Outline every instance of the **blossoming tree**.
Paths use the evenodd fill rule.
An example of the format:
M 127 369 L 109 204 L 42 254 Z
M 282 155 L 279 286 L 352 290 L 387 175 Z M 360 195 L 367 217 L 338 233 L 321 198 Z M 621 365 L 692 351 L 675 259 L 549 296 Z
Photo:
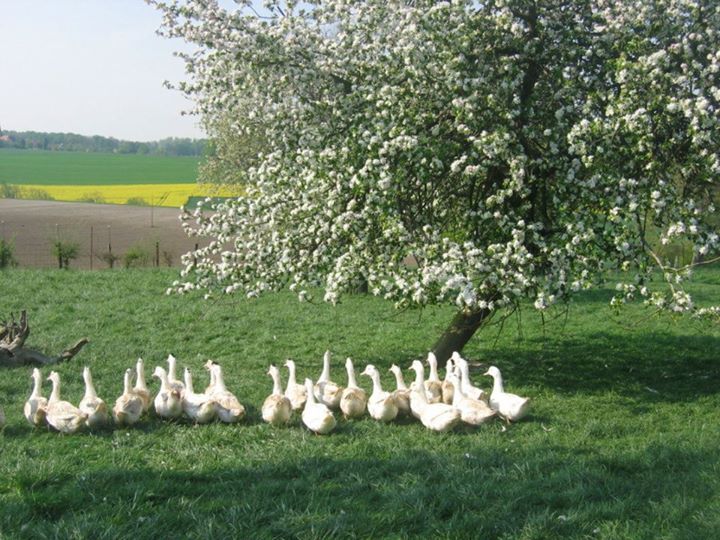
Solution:
M 600 283 L 610 270 L 623 275 L 615 304 L 640 296 L 655 306 L 681 312 L 697 310 L 681 286 L 693 265 L 666 260 L 662 247 L 682 240 L 697 257 L 711 260 L 720 242 L 710 223 L 720 175 L 720 4 L 703 0 L 563 0 L 415 1 L 411 2 L 326 0 L 320 3 L 266 1 L 262 12 L 250 1 L 228 11 L 212 0 L 149 1 L 164 13 L 163 34 L 195 44 L 194 53 L 184 55 L 190 79 L 179 86 L 193 101 L 210 135 L 223 128 L 241 139 L 255 133 L 262 141 L 262 153 L 242 175 L 246 195 L 208 210 L 187 211 L 183 217 L 188 233 L 211 239 L 208 245 L 184 257 L 183 279 L 172 286 L 180 292 L 196 288 L 251 296 L 288 286 L 305 301 L 318 286 L 330 303 L 363 280 L 371 293 L 408 307 L 451 302 L 458 312 L 434 348 L 440 360 L 462 347 L 485 321 L 529 298 L 539 311 Z M 648 282 L 658 267 L 667 287 L 648 289 Z

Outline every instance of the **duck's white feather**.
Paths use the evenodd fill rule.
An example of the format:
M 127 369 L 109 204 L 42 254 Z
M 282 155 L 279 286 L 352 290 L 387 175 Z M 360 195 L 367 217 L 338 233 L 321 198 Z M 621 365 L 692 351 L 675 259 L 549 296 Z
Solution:
M 131 389 L 132 369 L 127 369 L 124 376 L 124 389 L 122 395 L 118 397 L 112 410 L 113 419 L 118 426 L 130 426 L 138 422 L 143 412 L 143 399 Z
M 489 401 L 491 408 L 508 421 L 516 421 L 521 419 L 528 414 L 530 407 L 530 398 L 526 398 L 510 393 L 504 391 L 502 375 L 499 369 L 492 365 L 485 374 L 493 377 L 494 381 L 493 388 Z
M 46 422 L 46 416 L 48 400 L 41 395 L 42 381 L 42 376 L 38 368 L 34 368 L 31 376 L 34 382 L 33 389 L 30 396 L 24 406 L 24 415 L 30 424 L 34 426 L 44 425 Z
M 331 432 L 336 426 L 336 420 L 331 410 L 325 404 L 316 402 L 314 397 L 313 388 L 313 384 L 310 379 L 306 379 L 305 384 L 307 392 L 307 399 L 301 417 L 304 425 L 312 431 L 318 434 L 326 434 Z
M 53 387 L 47 407 L 46 421 L 50 426 L 61 433 L 72 434 L 81 430 L 85 425 L 87 415 L 67 401 L 60 400 L 60 378 L 58 372 L 52 371 L 49 378 L 52 381 Z

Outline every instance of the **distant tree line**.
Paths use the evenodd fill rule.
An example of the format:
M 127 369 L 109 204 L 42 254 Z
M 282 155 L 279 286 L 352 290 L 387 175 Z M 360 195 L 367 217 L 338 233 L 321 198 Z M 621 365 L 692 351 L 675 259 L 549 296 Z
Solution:
M 203 155 L 207 140 L 203 139 L 177 138 L 168 138 L 157 141 L 145 142 L 126 141 L 110 137 L 96 136 L 87 136 L 71 133 L 50 133 L 30 131 L 1 131 L 0 136 L 0 148 L 33 149 L 56 151 L 101 152 L 125 154 L 159 155 L 176 156 L 199 156 Z

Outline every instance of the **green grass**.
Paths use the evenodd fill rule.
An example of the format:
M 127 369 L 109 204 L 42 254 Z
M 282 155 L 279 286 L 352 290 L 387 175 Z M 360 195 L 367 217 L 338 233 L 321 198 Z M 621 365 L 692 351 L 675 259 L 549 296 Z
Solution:
M 0 149 L 0 183 L 42 185 L 148 184 L 163 183 L 196 183 L 198 157 L 156 156 L 149 156 L 129 154 L 92 153 L 31 150 Z
M 446 307 L 397 314 L 387 303 L 367 296 L 348 296 L 340 306 L 299 304 L 285 292 L 254 300 L 227 300 L 214 303 L 162 294 L 174 273 L 163 271 L 72 272 L 15 270 L 0 273 L 0 314 L 28 308 L 33 331 L 28 344 L 46 351 L 58 351 L 85 334 L 92 341 L 73 362 L 59 366 L 65 397 L 76 403 L 82 396 L 81 365 L 91 365 L 99 393 L 111 402 L 121 393 L 121 374 L 141 354 L 148 368 L 163 362 L 169 351 L 194 370 L 197 388 L 206 385 L 200 365 L 208 356 L 224 364 L 227 384 L 249 408 L 249 419 L 240 425 L 194 426 L 148 419 L 139 428 L 65 437 L 28 426 L 22 417 L 22 405 L 30 389 L 29 369 L 4 370 L 0 379 L 0 397 L 9 421 L 0 441 L 0 537 L 5 538 L 250 538 L 634 538 L 715 538 L 720 526 L 720 329 L 697 321 L 648 316 L 643 307 L 630 307 L 617 319 L 606 305 L 612 291 L 600 290 L 578 297 L 567 320 L 557 319 L 542 326 L 529 309 L 524 314 L 522 337 L 511 321 L 495 343 L 496 327 L 474 338 L 465 351 L 468 358 L 499 365 L 511 390 L 534 398 L 533 415 L 503 432 L 500 422 L 440 435 L 427 432 L 419 423 L 380 425 L 370 420 L 340 423 L 334 435 L 315 437 L 297 425 L 280 430 L 259 422 L 259 407 L 271 387 L 266 365 L 295 357 L 300 376 L 317 377 L 324 349 L 334 350 L 333 379 L 346 381 L 340 362 L 349 354 L 360 369 L 369 361 L 379 366 L 387 386 L 392 362 L 405 366 L 424 353 L 452 314 Z M 693 288 L 702 303 L 720 299 L 720 270 L 701 271 Z M 474 372 L 473 380 L 486 386 L 490 382 Z

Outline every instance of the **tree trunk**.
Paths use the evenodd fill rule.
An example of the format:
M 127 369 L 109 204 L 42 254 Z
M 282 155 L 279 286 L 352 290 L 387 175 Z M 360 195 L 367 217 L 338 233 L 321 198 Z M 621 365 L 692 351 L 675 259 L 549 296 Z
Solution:
M 24 344 L 30 333 L 30 329 L 27 319 L 26 311 L 22 310 L 19 322 L 11 316 L 11 322 L 0 322 L 0 366 L 5 367 L 36 366 L 44 366 L 70 360 L 77 354 L 88 341 L 85 337 L 81 339 L 71 347 L 62 352 L 59 356 L 51 357 L 34 350 L 25 348 Z
M 432 349 L 436 356 L 439 364 L 442 365 L 450 358 L 453 352 L 460 352 L 474 334 L 491 316 L 492 312 L 486 308 L 468 313 L 460 310 L 453 318 L 450 324 L 435 344 Z

